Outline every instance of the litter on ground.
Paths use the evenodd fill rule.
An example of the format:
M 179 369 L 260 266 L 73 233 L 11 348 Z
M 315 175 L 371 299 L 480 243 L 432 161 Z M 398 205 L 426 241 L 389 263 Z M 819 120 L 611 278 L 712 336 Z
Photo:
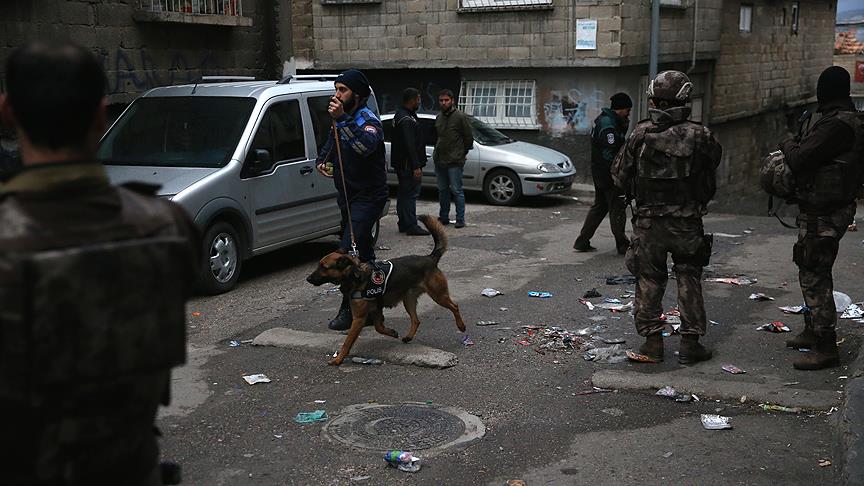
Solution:
M 803 314 L 806 306 L 802 305 L 796 306 L 783 306 L 778 308 L 783 312 L 789 314 Z
M 746 277 L 740 276 L 742 277 L 723 277 L 709 278 L 705 280 L 708 282 L 712 282 L 729 284 L 733 285 L 744 286 L 751 285 L 757 283 L 758 279 Z
M 735 366 L 730 364 L 722 365 L 722 369 L 727 372 L 733 374 L 742 374 L 746 373 L 746 371 Z
M 554 295 L 550 292 L 546 291 L 528 291 L 527 294 L 529 297 L 540 298 L 550 298 Z
M 491 288 L 485 288 L 481 293 L 483 296 L 490 297 L 490 298 L 498 295 L 502 295 L 503 293 L 495 289 Z
M 378 365 L 385 364 L 383 360 L 372 358 L 356 357 L 352 357 L 352 362 L 357 364 L 374 365 Z
M 783 323 L 779 321 L 774 321 L 776 322 L 767 323 L 757 327 L 756 329 L 776 333 L 785 332 L 789 332 L 792 330 L 788 326 Z
M 390 450 L 385 453 L 384 460 L 389 466 L 397 468 L 402 471 L 414 473 L 419 471 L 421 467 L 421 458 L 413 456 L 413 454 L 409 452 L 398 450 Z
M 605 281 L 607 285 L 630 285 L 635 284 L 637 280 L 635 276 L 629 275 L 622 275 L 618 276 L 611 276 L 607 277 Z
M 752 293 L 749 297 L 750 300 L 759 301 L 771 301 L 775 300 L 774 298 L 766 295 L 767 294 L 761 293 Z
M 253 385 L 259 383 L 269 383 L 272 381 L 264 374 L 253 374 L 251 375 L 246 375 L 242 377 L 249 385 Z
M 843 312 L 841 316 L 842 319 L 859 319 L 864 317 L 864 309 L 862 309 L 862 305 L 864 305 L 864 303 L 860 303 L 856 304 L 850 304 Z
M 731 429 L 732 427 L 729 419 L 731 418 L 713 414 L 701 414 L 701 417 L 700 417 L 703 427 L 708 430 L 714 430 Z
M 648 356 L 631 351 L 627 349 L 626 354 L 628 359 L 635 362 L 650 363 L 658 363 L 658 361 Z
M 595 289 L 597 288 L 593 288 L 590 290 L 585 292 L 582 297 L 584 299 L 593 298 L 597 298 L 603 296 Z
M 316 410 L 312 412 L 301 412 L 297 414 L 294 418 L 294 422 L 301 424 L 308 424 L 322 421 L 326 421 L 328 417 L 325 410 Z

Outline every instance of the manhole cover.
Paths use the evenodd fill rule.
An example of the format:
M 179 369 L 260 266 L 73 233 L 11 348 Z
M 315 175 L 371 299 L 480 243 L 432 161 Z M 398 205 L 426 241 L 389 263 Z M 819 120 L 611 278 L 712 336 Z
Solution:
M 464 447 L 476 440 L 482 438 L 485 433 L 485 428 L 479 418 L 464 411 L 451 407 L 436 406 L 418 403 L 406 403 L 399 405 L 366 404 L 350 406 L 345 409 L 322 428 L 322 434 L 331 441 L 357 448 L 378 451 L 397 449 L 412 451 L 424 451 L 425 455 L 460 446 Z

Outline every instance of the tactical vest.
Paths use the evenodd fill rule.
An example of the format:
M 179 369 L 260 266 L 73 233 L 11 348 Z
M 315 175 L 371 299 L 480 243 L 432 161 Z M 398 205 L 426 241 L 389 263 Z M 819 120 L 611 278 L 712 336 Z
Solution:
M 23 421 L 6 428 L 6 438 L 17 447 L 1 462 L 14 461 L 16 467 L 4 468 L 5 476 L 13 482 L 38 479 L 61 480 L 76 484 L 93 484 L 110 478 L 96 476 L 107 473 L 116 484 L 132 484 L 151 473 L 158 463 L 158 451 L 152 425 L 160 402 L 167 404 L 171 369 L 185 362 L 185 298 L 189 295 L 191 248 L 188 238 L 168 234 L 31 252 L 13 251 L 0 256 L 0 399 L 4 411 Z M 164 218 L 148 218 L 148 213 L 160 206 L 121 191 L 125 203 L 135 205 L 135 214 L 142 230 Z M 4 216 L 22 228 L 37 226 L 15 204 L 6 207 Z M 129 227 L 124 228 L 127 235 L 136 232 Z
M 852 129 L 855 139 L 852 149 L 836 157 L 829 163 L 819 167 L 815 174 L 797 182 L 799 187 L 797 196 L 799 200 L 811 206 L 821 207 L 828 207 L 847 204 L 852 202 L 861 195 L 862 184 L 864 184 L 864 112 L 838 111 L 834 116 Z
M 704 166 L 697 156 L 698 130 L 702 130 L 701 125 L 687 121 L 667 128 L 659 132 L 647 131 L 636 161 L 635 198 L 638 207 L 655 206 L 684 206 L 690 203 L 707 204 L 716 192 L 716 184 L 713 167 Z

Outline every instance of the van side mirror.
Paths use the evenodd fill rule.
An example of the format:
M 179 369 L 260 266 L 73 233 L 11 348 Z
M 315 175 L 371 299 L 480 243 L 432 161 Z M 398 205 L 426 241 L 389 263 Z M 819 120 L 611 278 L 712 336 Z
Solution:
M 254 158 L 251 165 L 250 169 L 254 172 L 262 172 L 268 170 L 272 165 L 272 158 L 269 150 L 265 149 L 255 149 L 254 154 Z

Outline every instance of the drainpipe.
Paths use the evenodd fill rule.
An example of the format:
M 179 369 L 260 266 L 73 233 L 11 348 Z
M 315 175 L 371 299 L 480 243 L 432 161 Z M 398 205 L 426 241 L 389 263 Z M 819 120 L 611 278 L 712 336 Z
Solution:
M 694 25 L 693 30 L 692 53 L 691 65 L 687 71 L 687 74 L 689 74 L 694 70 L 696 65 L 697 49 L 698 18 L 698 0 L 694 0 L 694 4 L 693 23 Z
M 649 66 L 649 82 L 657 76 L 658 72 L 659 29 L 660 19 L 660 0 L 652 0 L 651 23 L 650 43 Z

